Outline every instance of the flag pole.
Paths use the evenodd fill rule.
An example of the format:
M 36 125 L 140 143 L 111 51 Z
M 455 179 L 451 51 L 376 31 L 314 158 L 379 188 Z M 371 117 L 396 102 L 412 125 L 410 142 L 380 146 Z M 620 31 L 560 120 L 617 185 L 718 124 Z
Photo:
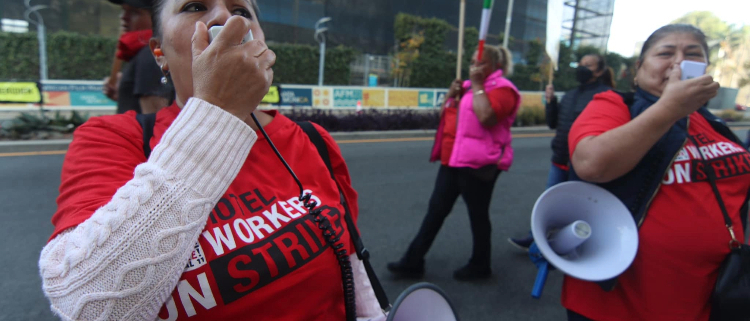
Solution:
M 465 16 L 465 11 L 466 1 L 462 0 L 460 2 L 460 9 L 458 37 L 458 53 L 456 73 L 456 79 L 461 79 L 462 69 L 462 65 L 464 41 Z

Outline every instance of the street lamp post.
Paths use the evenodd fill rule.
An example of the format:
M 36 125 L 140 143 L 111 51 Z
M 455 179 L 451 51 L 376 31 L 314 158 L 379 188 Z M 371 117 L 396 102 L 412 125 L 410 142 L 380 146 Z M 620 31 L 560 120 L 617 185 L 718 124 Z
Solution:
M 512 17 L 514 5 L 513 6 L 514 0 L 509 0 L 506 18 L 505 26 L 505 30 L 503 42 L 503 47 L 507 49 L 508 49 L 510 34 L 510 29 L 512 21 Z
M 315 39 L 319 42 L 320 46 L 320 52 L 319 73 L 318 86 L 322 86 L 324 78 L 325 55 L 326 47 L 326 39 L 325 34 L 328 30 L 328 28 L 323 26 L 327 22 L 331 21 L 331 17 L 325 17 L 316 22 L 315 27 Z
M 25 0 L 25 4 L 27 8 L 24 14 L 26 20 L 33 24 L 37 26 L 38 32 L 39 53 L 40 57 L 40 78 L 42 81 L 48 79 L 47 70 L 47 62 L 46 45 L 45 28 L 44 21 L 39 11 L 39 10 L 48 8 L 48 6 L 42 5 L 30 6 L 30 0 Z M 34 14 L 36 20 L 31 19 L 30 14 Z
M 40 112 L 44 118 L 44 104 L 43 83 L 48 79 L 47 66 L 46 40 L 45 33 L 45 27 L 43 18 L 39 12 L 39 10 L 48 8 L 48 6 L 42 5 L 30 6 L 30 0 L 25 0 L 25 5 L 27 9 L 24 14 L 25 19 L 31 23 L 37 26 L 40 65 L 39 66 L 40 80 L 38 85 L 41 97 L 40 102 Z M 31 14 L 34 14 L 35 20 L 31 19 Z

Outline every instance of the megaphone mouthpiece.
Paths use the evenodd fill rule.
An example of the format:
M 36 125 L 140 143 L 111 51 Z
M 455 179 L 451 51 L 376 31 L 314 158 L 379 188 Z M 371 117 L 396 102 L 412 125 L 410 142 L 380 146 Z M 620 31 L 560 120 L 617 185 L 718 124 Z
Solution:
M 564 256 L 569 254 L 590 238 L 592 232 L 591 227 L 586 221 L 578 220 L 561 229 L 553 234 L 549 239 L 549 245 L 559 256 Z

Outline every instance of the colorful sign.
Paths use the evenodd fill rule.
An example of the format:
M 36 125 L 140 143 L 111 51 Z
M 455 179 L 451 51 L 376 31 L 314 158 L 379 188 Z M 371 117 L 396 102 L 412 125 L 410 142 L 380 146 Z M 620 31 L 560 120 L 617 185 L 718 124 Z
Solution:
M 279 86 L 273 85 L 275 86 L 270 86 L 268 93 L 265 95 L 261 102 L 266 104 L 270 104 L 277 105 L 281 102 L 280 90 Z
M 385 90 L 371 89 L 364 89 L 363 92 L 363 100 L 362 107 L 368 107 L 381 108 L 385 107 Z
M 308 88 L 284 88 L 281 93 L 281 104 L 285 106 L 313 106 L 313 90 Z
M 528 107 L 545 108 L 544 99 L 544 92 L 521 92 L 521 99 L 524 106 Z
M 377 87 L 378 85 L 378 75 L 376 74 L 370 74 L 368 78 L 368 86 L 371 87 Z
M 447 91 L 438 91 L 436 95 L 436 102 L 435 106 L 438 107 L 442 107 L 446 101 Z
M 116 107 L 116 102 L 105 96 L 102 92 L 103 85 L 98 82 L 78 82 L 72 81 L 68 83 L 56 81 L 52 83 L 44 83 L 43 87 L 45 99 L 45 106 L 52 107 L 57 107 L 74 106 L 78 107 L 109 106 Z
M 282 85 L 272 85 L 262 102 L 267 106 L 271 105 L 286 108 L 299 106 L 325 109 L 338 108 L 356 108 L 359 101 L 362 108 L 439 108 L 445 103 L 447 93 L 446 89 L 417 89 L 374 87 L 321 87 L 309 85 Z M 102 94 L 102 81 L 49 80 L 42 84 L 45 108 L 114 108 L 117 104 Z M 4 101 L 0 108 L 35 108 L 39 101 L 39 89 L 34 82 L 18 83 L 0 83 L 0 101 Z M 523 106 L 544 108 L 544 92 L 521 92 Z
M 2 82 L 0 85 L 0 101 L 15 103 L 38 103 L 41 99 L 40 91 L 36 83 L 30 82 Z
M 418 106 L 421 107 L 431 107 L 429 108 L 435 107 L 435 95 L 434 91 L 420 91 L 419 94 L 419 99 Z
M 328 87 L 315 87 L 313 90 L 313 106 L 317 108 L 330 108 L 333 106 L 333 102 L 332 89 Z
M 334 107 L 339 108 L 343 107 L 345 108 L 352 107 L 356 107 L 358 102 L 361 102 L 363 98 L 363 91 L 360 89 L 334 89 Z
M 388 95 L 388 106 L 391 108 L 415 107 L 419 106 L 419 91 L 413 90 L 389 90 Z

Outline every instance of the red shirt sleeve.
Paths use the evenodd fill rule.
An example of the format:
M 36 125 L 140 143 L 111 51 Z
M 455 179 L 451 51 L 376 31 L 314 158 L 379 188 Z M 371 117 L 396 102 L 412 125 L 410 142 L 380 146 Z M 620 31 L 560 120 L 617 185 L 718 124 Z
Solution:
M 335 178 L 341 189 L 344 194 L 346 200 L 354 222 L 357 222 L 359 210 L 358 207 L 358 194 L 352 186 L 349 171 L 338 145 L 329 133 L 319 125 L 313 123 L 314 126 L 322 136 L 327 146 L 329 156 L 334 173 Z
M 568 139 L 570 155 L 573 155 L 578 144 L 583 139 L 590 136 L 597 136 L 603 133 L 628 123 L 631 119 L 629 108 L 625 104 L 620 95 L 612 91 L 608 91 L 596 95 L 573 124 L 569 133 Z
M 486 94 L 494 111 L 498 121 L 502 121 L 502 120 L 511 116 L 515 110 L 518 98 L 514 90 L 510 88 L 504 87 L 490 91 Z
M 133 178 L 135 167 L 146 161 L 142 148 L 142 134 L 133 112 L 121 115 L 92 118 L 75 131 L 73 140 L 66 155 L 61 174 L 61 183 L 57 200 L 57 210 L 52 219 L 54 230 L 50 241 L 60 233 L 85 221 L 92 216 L 95 211 L 110 201 L 117 190 Z

